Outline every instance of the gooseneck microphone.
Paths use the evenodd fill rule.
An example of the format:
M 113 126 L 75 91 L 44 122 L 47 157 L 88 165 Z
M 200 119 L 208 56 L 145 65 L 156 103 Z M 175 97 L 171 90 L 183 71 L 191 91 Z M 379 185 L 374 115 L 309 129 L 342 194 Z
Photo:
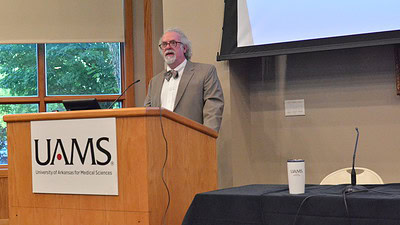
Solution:
M 364 192 L 368 191 L 368 189 L 362 186 L 357 186 L 356 175 L 355 165 L 356 153 L 358 144 L 359 136 L 359 132 L 358 128 L 355 128 L 355 129 L 357 133 L 354 151 L 353 156 L 353 161 L 351 173 L 351 185 L 348 185 L 343 191 L 343 193 L 344 195 L 353 193 L 358 192 Z M 347 204 L 345 199 L 346 211 L 347 211 Z M 343 197 L 345 198 L 345 196 Z
M 128 86 L 118 97 L 115 101 L 111 103 L 111 105 L 106 109 L 111 109 L 115 103 L 119 100 L 130 87 L 139 82 L 141 81 L 139 80 L 137 80 L 135 81 Z
M 356 183 L 356 178 L 355 163 L 356 153 L 358 144 L 359 136 L 359 132 L 358 128 L 355 128 L 355 129 L 357 133 L 356 139 L 354 152 L 353 155 L 353 159 L 351 175 L 351 185 L 354 186 L 355 186 L 357 182 Z

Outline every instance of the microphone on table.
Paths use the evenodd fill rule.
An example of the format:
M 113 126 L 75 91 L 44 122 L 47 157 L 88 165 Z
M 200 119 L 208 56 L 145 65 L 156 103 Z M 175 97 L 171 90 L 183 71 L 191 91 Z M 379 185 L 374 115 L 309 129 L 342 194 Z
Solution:
M 359 132 L 358 128 L 355 128 L 355 129 L 357 133 L 355 146 L 353 156 L 353 160 L 351 174 L 351 185 L 347 186 L 344 190 L 345 195 L 346 194 L 363 191 L 367 191 L 369 190 L 362 186 L 357 186 L 356 178 L 355 161 L 357 148 L 358 144 L 359 136 Z
M 356 139 L 354 152 L 353 154 L 353 158 L 351 174 L 351 185 L 354 186 L 355 186 L 357 182 L 356 181 L 356 176 L 355 165 L 356 153 L 358 144 L 359 136 L 359 131 L 357 127 L 355 129 L 357 133 Z
M 139 80 L 137 80 L 135 81 L 128 86 L 118 97 L 115 101 L 113 101 L 109 107 L 106 109 L 111 109 L 115 103 L 119 100 L 130 87 L 139 82 L 141 81 Z

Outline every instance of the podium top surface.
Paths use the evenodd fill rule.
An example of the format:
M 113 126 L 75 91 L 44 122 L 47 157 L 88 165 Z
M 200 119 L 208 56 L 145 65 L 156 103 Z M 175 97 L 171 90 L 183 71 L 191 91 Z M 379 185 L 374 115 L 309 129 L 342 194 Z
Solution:
M 153 107 L 136 107 L 132 108 L 110 109 L 88 110 L 77 111 L 55 112 L 32 113 L 22 114 L 11 114 L 3 116 L 3 120 L 8 123 L 17 122 L 27 122 L 31 121 L 52 120 L 79 119 L 97 118 L 116 117 L 152 117 L 161 116 L 172 120 L 190 127 L 201 132 L 209 135 L 216 138 L 218 137 L 218 133 L 212 129 L 205 126 L 180 115 L 163 108 Z

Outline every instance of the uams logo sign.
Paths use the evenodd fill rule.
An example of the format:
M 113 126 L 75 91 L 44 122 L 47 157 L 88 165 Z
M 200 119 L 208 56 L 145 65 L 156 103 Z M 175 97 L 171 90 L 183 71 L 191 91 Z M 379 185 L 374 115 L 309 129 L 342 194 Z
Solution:
M 292 173 L 303 173 L 303 170 L 301 169 L 293 169 L 289 171 Z
M 291 169 L 290 172 L 293 176 L 301 176 L 302 173 L 303 175 L 303 169 Z
M 86 146 L 82 153 L 79 143 L 77 139 L 73 137 L 67 144 L 71 146 L 71 149 L 66 149 L 62 139 L 50 140 L 52 139 L 46 139 L 46 143 L 47 149 L 45 156 L 43 160 L 40 159 L 39 154 L 39 148 L 43 146 L 39 146 L 39 139 L 35 139 L 34 142 L 35 159 L 37 164 L 41 166 L 54 165 L 55 159 L 64 161 L 64 165 L 74 165 L 76 160 L 83 165 L 86 163 L 86 158 L 89 158 L 88 162 L 92 165 L 102 165 L 100 166 L 108 165 L 111 161 L 112 157 L 109 151 L 103 146 L 102 147 L 102 142 L 106 142 L 109 143 L 110 139 L 109 137 L 101 137 L 94 141 L 93 138 L 87 138 L 86 143 L 81 143 L 81 145 L 86 145 Z M 98 161 L 99 155 L 105 157 L 106 160 Z M 78 158 L 78 160 L 74 159 Z
M 115 118 L 103 118 L 99 119 L 66 120 L 46 121 L 31 121 L 32 170 L 33 193 L 40 193 L 90 194 L 113 195 L 118 195 L 117 157 L 116 140 L 116 129 Z

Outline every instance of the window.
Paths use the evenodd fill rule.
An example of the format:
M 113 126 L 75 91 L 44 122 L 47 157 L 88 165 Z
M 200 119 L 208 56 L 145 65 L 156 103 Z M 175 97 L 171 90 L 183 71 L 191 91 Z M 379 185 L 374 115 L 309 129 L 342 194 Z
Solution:
M 120 58 L 119 43 L 74 43 L 72 44 L 46 44 L 46 84 L 47 95 L 88 95 L 111 94 L 116 94 L 120 93 L 121 81 Z
M 32 44 L 20 44 L 22 45 L 16 44 L 8 45 L 0 45 L 0 97 L 7 97 L 16 96 L 20 97 L 33 96 L 37 96 L 38 92 L 37 86 L 37 56 L 36 58 L 37 50 L 36 45 Z
M 61 111 L 65 110 L 61 103 L 63 99 L 82 98 L 97 98 L 103 108 L 108 108 L 121 92 L 125 79 L 122 69 L 122 48 L 120 43 L 102 43 L 74 43 L 52 44 L 10 44 L 0 45 L 0 117 L 8 114 L 41 112 L 57 110 Z M 6 123 L 1 119 L 0 124 L 0 165 L 7 165 Z M 121 97 L 120 102 L 112 108 L 120 108 L 125 98 Z

